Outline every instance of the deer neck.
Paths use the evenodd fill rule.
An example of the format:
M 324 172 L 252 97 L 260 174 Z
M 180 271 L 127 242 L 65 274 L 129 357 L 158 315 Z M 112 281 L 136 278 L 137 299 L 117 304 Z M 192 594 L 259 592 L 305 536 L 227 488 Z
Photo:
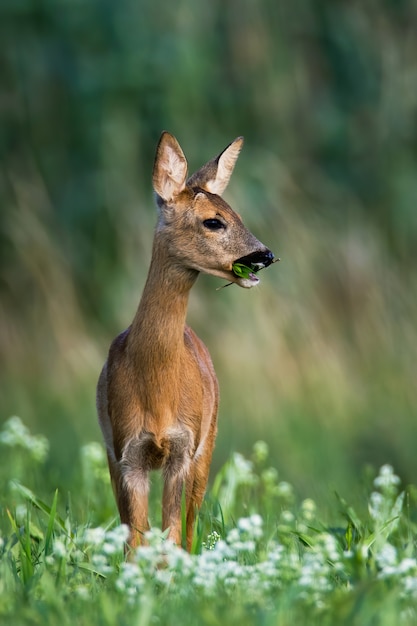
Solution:
M 150 267 L 147 279 L 139 305 L 129 333 L 128 349 L 131 359 L 141 371 L 141 377 L 145 387 L 151 387 L 155 394 L 155 387 L 165 390 L 176 387 L 180 371 L 182 356 L 184 352 L 184 333 L 189 293 L 198 275 L 197 271 L 187 269 L 173 262 L 166 251 L 166 246 L 155 237 Z

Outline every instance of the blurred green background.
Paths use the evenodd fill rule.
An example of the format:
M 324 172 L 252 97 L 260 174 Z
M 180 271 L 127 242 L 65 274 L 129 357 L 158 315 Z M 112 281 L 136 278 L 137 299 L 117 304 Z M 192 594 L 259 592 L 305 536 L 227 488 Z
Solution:
M 220 426 L 213 468 L 223 463 L 233 448 L 246 452 L 258 438 L 266 440 L 281 478 L 292 482 L 300 493 L 327 502 L 335 489 L 343 494 L 360 494 L 367 466 L 390 462 L 406 482 L 417 480 L 416 430 L 417 292 L 417 4 L 411 0 L 348 1 L 332 0 L 214 0 L 210 2 L 143 0 L 2 0 L 0 10 L 0 155 L 0 331 L 1 421 L 17 413 L 33 431 L 45 433 L 52 442 L 50 465 L 51 486 L 70 486 L 81 442 L 101 439 L 95 416 L 95 385 L 111 339 L 131 322 L 146 276 L 156 215 L 151 184 L 154 150 L 163 128 L 177 136 L 194 171 L 238 135 L 245 135 L 245 146 L 225 196 L 253 232 L 283 260 L 263 273 L 260 287 L 249 292 L 234 287 L 216 292 L 221 282 L 202 275 L 191 295 L 188 321 L 209 346 L 221 386 Z

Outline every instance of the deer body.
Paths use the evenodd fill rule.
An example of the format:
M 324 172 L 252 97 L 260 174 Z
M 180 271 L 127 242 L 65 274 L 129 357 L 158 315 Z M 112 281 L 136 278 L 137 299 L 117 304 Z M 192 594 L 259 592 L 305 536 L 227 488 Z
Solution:
M 187 163 L 178 142 L 168 133 L 163 133 L 156 154 L 153 179 L 159 210 L 159 219 L 155 233 L 150 268 L 140 303 L 131 326 L 114 340 L 98 383 L 97 402 L 99 421 L 106 444 L 110 471 L 121 521 L 129 525 L 131 547 L 140 544 L 148 527 L 149 472 L 155 469 L 162 469 L 164 476 L 162 527 L 169 530 L 168 538 L 181 545 L 181 508 L 182 492 L 185 484 L 187 549 L 191 548 L 195 510 L 201 506 L 206 486 L 217 429 L 218 383 L 207 348 L 185 322 L 189 292 L 201 271 L 221 277 L 245 287 L 258 283 L 257 277 L 239 278 L 232 273 L 232 264 L 240 257 L 256 253 L 262 267 L 272 263 L 273 254 L 245 228 L 240 218 L 220 197 L 229 179 L 242 144 L 242 138 L 238 139 L 186 181 Z

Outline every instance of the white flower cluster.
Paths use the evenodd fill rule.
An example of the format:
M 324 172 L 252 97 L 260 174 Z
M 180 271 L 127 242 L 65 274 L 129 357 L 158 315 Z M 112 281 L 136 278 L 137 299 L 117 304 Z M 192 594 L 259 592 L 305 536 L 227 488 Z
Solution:
M 229 531 L 225 540 L 219 538 L 199 555 L 190 555 L 164 540 L 159 531 L 152 531 L 146 535 L 150 545 L 137 549 L 134 563 L 123 564 L 117 584 L 118 589 L 133 598 L 136 592 L 146 585 L 146 581 L 153 579 L 166 586 L 177 583 L 178 588 L 185 588 L 180 583 L 187 579 L 186 589 L 197 589 L 206 596 L 213 597 L 221 590 L 226 593 L 233 590 L 250 596 L 252 601 L 263 601 L 265 594 L 274 589 L 281 589 L 285 586 L 294 585 L 298 587 L 300 594 L 319 604 L 322 600 L 322 596 L 332 588 L 331 582 L 337 570 L 341 568 L 342 552 L 333 536 L 325 533 L 319 536 L 313 549 L 305 552 L 303 556 L 295 545 L 285 546 L 276 541 L 269 542 L 267 548 L 261 552 L 262 558 L 258 555 L 259 544 L 264 538 L 262 517 L 255 514 L 249 517 L 239 519 L 235 528 Z
M 253 552 L 256 550 L 257 540 L 261 539 L 263 535 L 263 529 L 262 531 L 263 521 L 260 515 L 255 514 L 247 518 L 242 518 L 238 520 L 237 527 L 228 532 L 226 543 L 237 553 L 242 552 Z
M 381 467 L 379 474 L 374 481 L 374 486 L 379 490 L 371 492 L 368 505 L 369 513 L 375 524 L 375 533 L 377 536 L 377 544 L 385 543 L 386 539 L 398 526 L 399 521 L 404 499 L 404 492 L 398 493 L 398 487 L 400 483 L 399 477 L 394 474 L 393 468 L 389 465 L 385 465 Z
M 10 447 L 19 447 L 27 451 L 32 459 L 40 463 L 46 460 L 49 452 L 49 442 L 44 436 L 38 435 L 37 436 L 31 435 L 28 429 L 19 417 L 13 416 L 6 421 L 0 434 L 0 444 Z
M 390 492 L 396 490 L 400 483 L 400 478 L 394 474 L 394 471 L 391 465 L 387 464 L 380 467 L 379 475 L 375 478 L 374 482 L 374 486 L 381 489 L 382 491 L 386 491 Z
M 411 556 L 400 557 L 397 550 L 387 539 L 395 527 L 392 516 L 399 515 L 402 499 L 398 492 L 399 480 L 388 466 L 383 466 L 374 484 L 376 489 L 370 497 L 369 510 L 377 531 L 371 535 L 372 540 L 360 541 L 347 551 L 345 541 L 328 532 L 311 532 L 307 525 L 316 517 L 315 501 L 308 499 L 301 503 L 299 520 L 290 510 L 284 510 L 277 520 L 278 537 L 284 531 L 283 542 L 265 539 L 263 518 L 256 514 L 239 519 L 234 527 L 222 538 L 215 530 L 208 536 L 200 555 L 191 555 L 166 540 L 166 534 L 156 529 L 145 534 L 146 543 L 131 554 L 127 563 L 122 557 L 124 544 L 128 535 L 127 528 L 123 526 L 107 531 L 101 528 L 89 528 L 82 537 L 95 571 L 114 581 L 115 588 L 132 603 L 138 601 L 142 591 L 150 585 L 158 584 L 168 591 L 183 595 L 198 592 L 208 597 L 213 597 L 220 592 L 248 594 L 254 602 L 264 602 L 270 592 L 290 588 L 304 601 L 318 608 L 325 606 L 326 596 L 334 590 L 336 580 L 339 589 L 348 591 L 358 563 L 368 563 L 371 558 L 379 580 L 394 578 L 401 583 L 401 593 L 406 597 L 417 598 L 417 560 Z M 245 472 L 250 468 L 243 465 L 241 456 L 233 462 Z M 303 546 L 297 538 L 300 528 L 308 543 Z M 54 552 L 62 556 L 63 546 L 57 544 Z M 117 553 L 120 559 L 113 559 Z
M 168 541 L 160 530 L 152 530 L 145 534 L 146 543 L 131 554 L 129 560 L 116 563 L 112 558 L 116 552 L 121 553 L 128 534 L 125 525 L 106 532 L 103 528 L 91 528 L 85 531 L 79 542 L 89 554 L 90 562 L 96 572 L 114 582 L 115 588 L 132 603 L 139 601 L 141 592 L 148 586 L 155 583 L 176 594 L 199 593 L 212 598 L 221 591 L 225 593 L 238 591 L 244 595 L 248 594 L 252 601 L 264 601 L 266 593 L 292 585 L 298 585 L 300 594 L 310 595 L 318 604 L 331 587 L 330 582 L 335 566 L 339 567 L 341 555 L 333 536 L 324 534 L 319 538 L 314 549 L 301 556 L 298 548 L 294 549 L 295 545 L 284 546 L 276 541 L 269 542 L 266 549 L 259 549 L 264 538 L 263 520 L 260 515 L 254 514 L 248 517 L 239 519 L 236 526 L 228 532 L 225 539 L 221 539 L 219 533 L 213 533 L 201 555 L 191 555 Z M 65 548 L 60 542 L 55 542 L 54 554 L 62 559 Z
M 88 528 L 78 542 L 80 546 L 86 545 L 92 552 L 91 557 L 92 564 L 97 572 L 103 575 L 113 574 L 115 570 L 115 564 L 112 562 L 115 556 L 123 553 L 124 547 L 129 535 L 129 530 L 127 526 L 123 524 L 113 529 L 107 530 L 100 527 L 92 528 Z
M 73 565 L 84 565 L 88 562 L 88 568 L 99 575 L 106 576 L 117 571 L 117 563 L 123 557 L 124 549 L 129 533 L 128 527 L 123 524 L 109 530 L 99 527 L 87 528 L 78 536 L 71 537 L 68 533 L 54 536 L 51 553 L 46 558 L 47 564 L 52 567 L 63 561 L 69 562 Z
M 84 481 L 87 485 L 91 485 L 95 479 L 105 483 L 109 483 L 109 475 L 105 450 L 102 445 L 97 442 L 91 442 L 82 446 L 81 451 L 81 463 Z

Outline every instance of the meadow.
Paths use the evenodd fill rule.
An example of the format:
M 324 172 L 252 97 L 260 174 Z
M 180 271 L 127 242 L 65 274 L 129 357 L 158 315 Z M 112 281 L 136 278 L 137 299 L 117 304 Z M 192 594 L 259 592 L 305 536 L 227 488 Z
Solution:
M 369 492 L 362 517 L 341 495 L 335 497 L 334 508 L 341 525 L 329 527 L 316 503 L 310 497 L 300 501 L 289 483 L 280 479 L 277 470 L 271 466 L 266 442 L 256 441 L 249 459 L 236 452 L 216 475 L 197 522 L 191 554 L 169 542 L 156 525 L 146 534 L 147 544 L 124 556 L 127 527 L 118 524 L 116 515 L 107 519 L 104 512 L 113 509 L 104 450 L 96 441 L 80 449 L 81 463 L 74 492 L 62 494 L 57 489 L 53 497 L 45 501 L 44 486 L 48 481 L 45 466 L 50 444 L 45 437 L 32 434 L 17 416 L 7 421 L 0 433 L 1 456 L 9 461 L 2 469 L 1 482 L 9 504 L 0 532 L 0 624 L 120 624 L 124 625 L 173 624 L 315 624 L 415 624 L 417 609 L 416 523 L 409 514 L 416 504 L 417 488 L 404 489 L 392 467 L 385 464 L 369 482 Z M 157 522 L 158 516 L 155 499 L 151 510 Z
M 96 0 L 4 0 L 0 7 L 0 427 L 0 619 L 6 624 L 85 624 L 220 623 L 265 624 L 410 624 L 416 622 L 416 498 L 417 226 L 417 89 L 416 5 L 412 0 L 369 2 L 322 0 L 217 2 L 126 0 L 113 3 Z M 246 139 L 225 197 L 252 232 L 282 260 L 260 274 L 261 285 L 249 291 L 231 287 L 217 291 L 222 281 L 201 275 L 191 293 L 187 320 L 209 348 L 220 383 L 219 430 L 206 500 L 201 510 L 191 557 L 172 547 L 154 529 L 148 549 L 124 562 L 123 541 L 107 473 L 95 408 L 95 386 L 111 340 L 131 323 L 146 278 L 156 214 L 151 182 L 155 146 L 164 128 L 176 135 L 194 171 L 240 134 Z M 152 523 L 158 529 L 160 484 L 156 475 Z

